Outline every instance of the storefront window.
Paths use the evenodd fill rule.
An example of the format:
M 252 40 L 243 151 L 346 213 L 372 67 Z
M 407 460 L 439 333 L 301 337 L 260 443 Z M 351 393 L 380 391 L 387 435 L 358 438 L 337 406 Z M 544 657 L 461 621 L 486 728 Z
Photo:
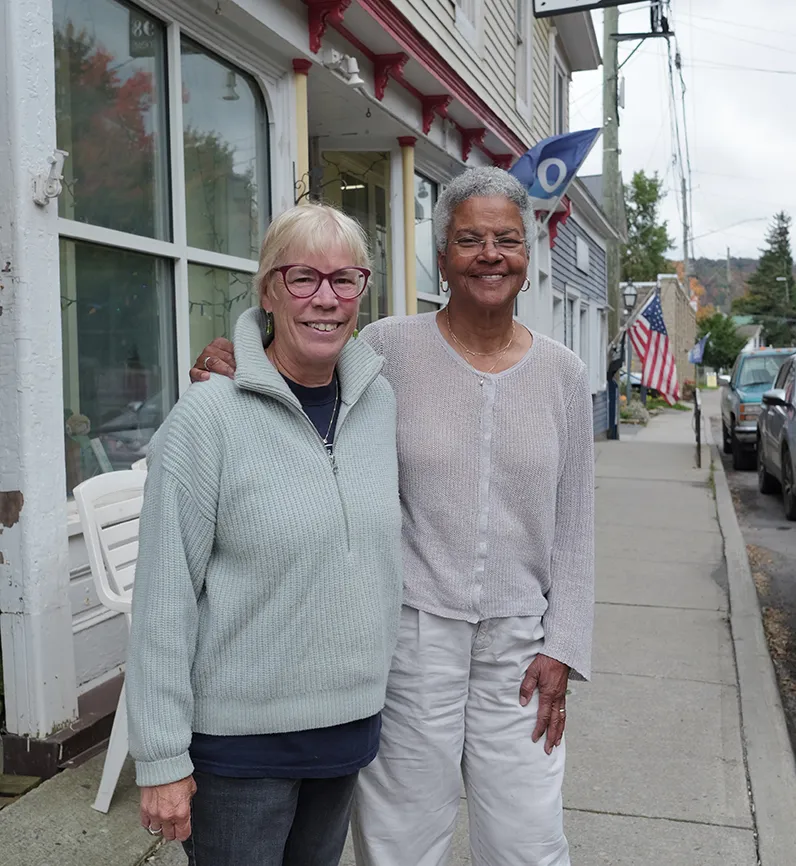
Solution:
M 59 200 L 65 433 L 68 493 L 81 481 L 96 474 L 126 468 L 146 455 L 148 442 L 178 397 L 178 370 L 186 372 L 199 350 L 216 336 L 232 336 L 238 314 L 251 305 L 251 279 L 256 270 L 259 245 L 271 212 L 268 178 L 268 121 L 264 100 L 254 77 L 180 35 L 179 22 L 159 20 L 126 0 L 53 0 L 55 54 L 57 145 L 68 153 L 64 169 L 64 191 Z M 169 117 L 169 93 L 182 94 L 182 121 Z M 183 157 L 185 185 L 173 182 L 172 157 Z M 178 38 L 165 38 L 170 25 Z
M 263 229 L 261 201 L 268 201 L 265 113 L 262 98 L 250 77 L 223 63 L 189 40 L 183 39 L 181 46 L 181 63 L 183 82 L 183 111 L 187 233 L 189 246 L 253 259 L 257 258 Z
M 230 271 L 191 264 L 188 269 L 191 357 L 196 358 L 202 349 L 217 336 L 233 339 L 235 325 L 240 314 L 251 306 L 255 297 L 252 287 L 252 274 Z
M 80 222 L 160 239 L 170 239 L 166 105 L 165 27 L 149 15 L 112 0 L 53 0 L 55 53 L 57 146 L 70 154 L 64 166 L 64 191 L 58 200 L 59 215 Z
M 146 455 L 146 447 L 176 398 L 172 268 L 169 262 L 136 253 L 62 239 L 60 246 L 64 390 L 64 412 L 68 494 L 82 480 L 102 472 L 127 468 Z

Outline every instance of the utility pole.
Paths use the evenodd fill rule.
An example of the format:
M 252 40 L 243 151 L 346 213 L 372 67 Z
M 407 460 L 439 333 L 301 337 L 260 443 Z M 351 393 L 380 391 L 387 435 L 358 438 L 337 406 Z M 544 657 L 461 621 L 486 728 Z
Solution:
M 683 267 L 686 292 L 690 295 L 690 268 L 688 244 L 689 223 L 688 214 L 688 204 L 687 183 L 684 176 L 681 182 L 682 198 L 683 236 Z
M 622 210 L 621 204 L 624 193 L 622 189 L 619 168 L 618 65 L 618 43 L 619 11 L 617 7 L 609 7 L 604 10 L 603 65 L 603 127 L 603 208 L 612 225 L 619 227 Z M 622 299 L 620 293 L 620 245 L 618 241 L 612 241 L 608 244 L 607 257 L 608 297 L 610 306 L 609 315 L 609 331 L 612 336 L 618 334 L 621 324 Z
M 727 302 L 730 303 L 731 301 L 732 281 L 731 283 L 731 256 L 730 247 L 727 247 L 726 269 L 727 283 Z

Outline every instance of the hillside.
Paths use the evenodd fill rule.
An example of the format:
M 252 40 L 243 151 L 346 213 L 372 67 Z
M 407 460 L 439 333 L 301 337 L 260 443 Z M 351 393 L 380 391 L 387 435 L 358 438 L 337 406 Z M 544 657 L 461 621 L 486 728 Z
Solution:
M 694 272 L 696 277 L 706 290 L 704 304 L 712 304 L 723 312 L 729 313 L 732 300 L 743 295 L 747 278 L 757 270 L 757 259 L 741 258 L 730 258 L 730 284 L 728 292 L 727 269 L 727 259 L 714 260 L 705 258 L 699 258 L 693 261 Z

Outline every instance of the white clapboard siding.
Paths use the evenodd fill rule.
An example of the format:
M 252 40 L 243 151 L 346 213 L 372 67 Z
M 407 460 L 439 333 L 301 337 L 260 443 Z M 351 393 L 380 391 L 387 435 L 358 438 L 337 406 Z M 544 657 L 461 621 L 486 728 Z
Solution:
M 534 22 L 533 71 L 535 100 L 541 96 L 541 117 L 536 119 L 538 103 L 534 102 L 531 123 L 517 112 L 515 61 L 516 46 L 515 29 L 515 2 L 530 2 L 530 0 L 481 0 L 481 27 L 479 45 L 473 45 L 456 26 L 454 0 L 394 0 L 395 7 L 406 16 L 423 37 L 467 83 L 523 141 L 530 144 L 549 135 L 549 44 L 550 22 L 544 18 Z

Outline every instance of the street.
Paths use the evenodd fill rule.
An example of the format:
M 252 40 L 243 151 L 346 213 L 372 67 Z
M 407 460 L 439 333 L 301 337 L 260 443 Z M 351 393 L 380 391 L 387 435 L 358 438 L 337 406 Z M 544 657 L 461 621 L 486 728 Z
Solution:
M 722 460 L 746 545 L 763 615 L 764 626 L 781 693 L 791 739 L 796 749 L 796 523 L 785 520 L 781 498 L 778 494 L 766 496 L 758 492 L 756 471 L 733 471 L 731 455 L 722 454 Z M 721 443 L 721 428 L 720 415 L 711 415 L 711 430 L 714 442 Z

